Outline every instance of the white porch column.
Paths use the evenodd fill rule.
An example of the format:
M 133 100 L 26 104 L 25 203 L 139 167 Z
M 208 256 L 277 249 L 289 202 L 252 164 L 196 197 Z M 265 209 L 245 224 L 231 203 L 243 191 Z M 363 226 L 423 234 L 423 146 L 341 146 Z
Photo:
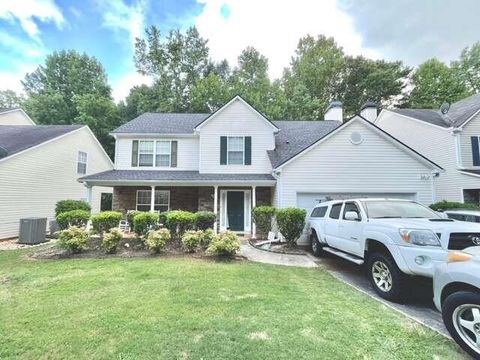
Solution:
M 256 206 L 256 186 L 252 186 L 252 211 Z M 256 239 L 256 225 L 254 221 L 252 216 L 252 238 Z
M 92 207 L 92 188 L 94 188 L 90 185 L 85 186 L 87 187 L 87 200 L 88 204 Z
M 155 201 L 155 186 L 151 186 L 151 199 L 150 208 L 150 212 L 154 212 L 155 211 L 154 207 Z
M 214 228 L 214 232 L 217 233 L 218 225 L 218 186 L 214 186 L 214 212 L 216 219 L 215 217 Z

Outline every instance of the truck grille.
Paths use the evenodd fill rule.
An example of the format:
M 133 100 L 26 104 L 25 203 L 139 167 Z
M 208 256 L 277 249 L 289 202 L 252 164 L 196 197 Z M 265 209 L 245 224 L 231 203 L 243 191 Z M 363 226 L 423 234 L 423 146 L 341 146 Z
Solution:
M 453 250 L 462 250 L 468 247 L 475 246 L 480 246 L 480 233 L 451 233 L 450 235 L 448 249 Z

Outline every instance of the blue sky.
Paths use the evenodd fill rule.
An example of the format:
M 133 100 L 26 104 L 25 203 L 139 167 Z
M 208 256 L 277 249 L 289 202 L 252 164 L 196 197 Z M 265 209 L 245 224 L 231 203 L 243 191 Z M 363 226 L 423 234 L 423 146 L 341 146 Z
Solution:
M 106 69 L 117 100 L 124 97 L 132 85 L 150 82 L 135 72 L 132 58 L 134 38 L 142 35 L 145 27 L 154 23 L 164 31 L 196 25 L 202 36 L 209 38 L 210 55 L 217 60 L 226 58 L 234 65 L 241 50 L 252 44 L 270 59 L 270 76 L 279 77 L 293 54 L 298 39 L 308 33 L 333 36 L 347 53 L 375 58 L 400 59 L 410 65 L 415 65 L 433 56 L 447 62 L 456 57 L 462 48 L 480 40 L 480 23 L 476 17 L 480 10 L 480 2 L 476 0 L 442 0 L 441 5 L 436 0 L 400 0 L 388 2 L 381 0 L 157 0 L 0 0 L 0 89 L 10 88 L 21 92 L 20 80 L 26 72 L 33 71 L 52 51 L 72 48 L 98 58 Z

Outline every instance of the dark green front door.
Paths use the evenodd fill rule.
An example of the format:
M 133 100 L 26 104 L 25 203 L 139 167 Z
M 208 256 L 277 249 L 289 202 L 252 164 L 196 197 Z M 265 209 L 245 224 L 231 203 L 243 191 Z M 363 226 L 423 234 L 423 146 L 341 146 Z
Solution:
M 228 226 L 230 230 L 235 231 L 244 231 L 244 192 L 236 191 L 227 191 L 227 206 Z

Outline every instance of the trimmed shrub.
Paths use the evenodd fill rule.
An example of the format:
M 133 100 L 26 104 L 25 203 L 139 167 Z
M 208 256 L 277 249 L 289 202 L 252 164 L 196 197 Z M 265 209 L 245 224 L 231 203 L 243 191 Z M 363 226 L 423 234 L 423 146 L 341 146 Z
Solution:
M 252 213 L 253 219 L 256 225 L 257 229 L 261 234 L 266 236 L 271 231 L 272 227 L 272 222 L 275 215 L 276 209 L 271 206 L 258 206 L 253 209 Z
M 154 231 L 150 231 L 146 240 L 145 243 L 148 248 L 149 249 L 154 252 L 157 253 L 161 252 L 165 247 L 168 241 L 170 241 L 171 237 L 170 231 L 167 229 L 161 229 Z
M 88 233 L 84 229 L 74 226 L 72 226 L 67 229 L 61 231 L 59 235 L 59 246 L 65 249 L 71 253 L 77 253 L 83 251 L 87 246 L 88 238 Z
M 155 229 L 159 221 L 159 217 L 158 213 L 142 212 L 136 215 L 135 215 L 133 223 L 134 225 L 134 231 L 137 235 L 142 236 L 146 235 L 150 230 Z
M 61 213 L 62 213 L 74 210 L 83 210 L 88 212 L 89 213 L 91 212 L 91 208 L 89 204 L 85 201 L 79 200 L 61 200 L 56 203 L 55 211 L 55 215 L 57 216 Z
M 216 235 L 213 229 L 207 229 L 201 232 L 200 242 L 200 246 L 204 249 L 207 249 L 213 239 Z
M 213 212 L 205 211 L 200 211 L 195 213 L 195 226 L 197 230 L 201 230 L 212 229 L 216 218 L 215 214 Z
M 197 249 L 199 247 L 202 235 L 202 231 L 196 231 L 190 230 L 186 232 L 185 232 L 182 237 L 182 242 L 184 249 L 188 252 L 195 252 Z
M 142 213 L 142 211 L 134 210 L 128 210 L 126 214 L 126 218 L 131 228 L 133 228 L 134 217 L 138 214 Z
M 206 252 L 211 255 L 233 257 L 240 248 L 240 242 L 237 235 L 233 232 L 229 231 L 225 231 L 214 237 L 209 246 Z
M 107 232 L 106 232 L 102 240 L 102 247 L 105 251 L 107 253 L 115 253 L 117 249 L 119 242 L 121 241 L 123 237 L 123 233 L 120 229 L 116 228 L 112 228 Z
M 306 210 L 298 208 L 291 207 L 277 210 L 276 217 L 277 222 L 279 230 L 287 242 L 291 246 L 295 246 L 295 242 L 300 236 L 305 226 Z
M 189 212 L 180 210 L 175 210 L 173 211 L 169 211 L 166 216 L 166 221 L 165 225 L 170 231 L 172 235 L 180 237 L 187 231 L 193 229 L 195 221 L 195 217 L 194 213 Z
M 92 225 L 94 232 L 103 235 L 103 233 L 119 226 L 119 222 L 123 219 L 123 214 L 119 212 L 115 211 L 105 211 L 91 216 Z
M 159 214 L 159 223 L 163 225 L 165 225 L 166 224 L 167 214 L 170 212 L 168 211 L 164 211 Z
M 60 230 L 64 230 L 71 226 L 82 227 L 86 227 L 87 223 L 90 218 L 90 212 L 83 210 L 73 210 L 61 213 L 56 216 L 56 221 L 58 226 Z
M 438 202 L 430 205 L 430 208 L 435 211 L 440 211 L 458 209 L 480 209 L 479 205 L 469 203 L 451 202 L 449 202 L 445 200 Z

